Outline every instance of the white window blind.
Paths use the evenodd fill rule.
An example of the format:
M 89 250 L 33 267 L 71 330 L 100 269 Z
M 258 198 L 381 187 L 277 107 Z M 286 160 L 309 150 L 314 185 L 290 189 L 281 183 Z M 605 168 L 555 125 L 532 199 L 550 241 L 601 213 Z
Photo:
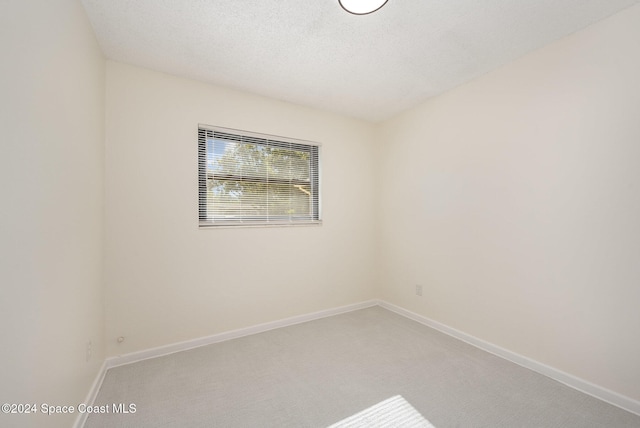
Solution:
M 319 146 L 315 143 L 221 128 L 199 125 L 198 134 L 199 181 L 199 223 L 201 227 L 235 225 L 256 225 L 275 224 L 288 225 L 304 223 L 320 223 L 319 184 Z

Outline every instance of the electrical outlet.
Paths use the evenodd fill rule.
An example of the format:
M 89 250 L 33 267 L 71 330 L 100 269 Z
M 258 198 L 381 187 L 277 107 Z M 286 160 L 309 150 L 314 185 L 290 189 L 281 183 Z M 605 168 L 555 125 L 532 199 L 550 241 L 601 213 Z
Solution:
M 417 296 L 422 296 L 423 292 L 423 288 L 422 285 L 416 285 L 415 288 L 415 292 Z
M 89 362 L 92 356 L 92 342 L 90 339 L 86 344 L 86 362 Z

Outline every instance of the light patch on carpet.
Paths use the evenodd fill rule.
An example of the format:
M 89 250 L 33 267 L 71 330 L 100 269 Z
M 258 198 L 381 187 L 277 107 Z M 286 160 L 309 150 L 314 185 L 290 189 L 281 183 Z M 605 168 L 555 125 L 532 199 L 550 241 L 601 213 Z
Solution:
M 372 406 L 337 423 L 327 428 L 393 428 L 397 427 L 408 428 L 436 428 L 426 419 L 401 396 L 397 395 Z

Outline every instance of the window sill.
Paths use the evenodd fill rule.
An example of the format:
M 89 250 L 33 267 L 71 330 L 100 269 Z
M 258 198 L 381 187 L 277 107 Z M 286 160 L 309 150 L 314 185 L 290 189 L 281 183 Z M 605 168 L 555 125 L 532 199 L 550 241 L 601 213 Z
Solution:
M 200 222 L 198 228 L 201 229 L 209 229 L 232 228 L 262 228 L 285 227 L 295 227 L 322 226 L 322 219 L 317 221 L 293 222 L 272 222 L 268 223 L 236 222 Z

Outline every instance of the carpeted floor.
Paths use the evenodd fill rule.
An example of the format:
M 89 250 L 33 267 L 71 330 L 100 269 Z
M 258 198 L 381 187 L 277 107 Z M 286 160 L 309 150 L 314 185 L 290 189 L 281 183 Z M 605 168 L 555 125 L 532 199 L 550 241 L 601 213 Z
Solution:
M 327 427 L 392 397 L 400 395 L 436 428 L 459 427 L 577 427 L 640 427 L 640 417 L 586 395 L 545 377 L 379 307 L 372 307 L 128 365 L 109 370 L 94 405 L 135 404 L 135 414 L 90 414 L 84 428 L 113 427 L 279 427 Z

